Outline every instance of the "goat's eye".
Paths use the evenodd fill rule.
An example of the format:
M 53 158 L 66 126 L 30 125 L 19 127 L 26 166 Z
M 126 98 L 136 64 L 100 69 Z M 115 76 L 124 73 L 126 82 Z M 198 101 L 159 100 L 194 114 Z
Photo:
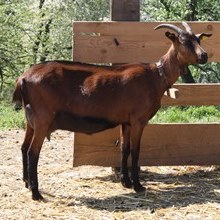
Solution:
M 201 41 L 200 40 L 197 36 L 196 39 L 196 40 L 199 45 Z

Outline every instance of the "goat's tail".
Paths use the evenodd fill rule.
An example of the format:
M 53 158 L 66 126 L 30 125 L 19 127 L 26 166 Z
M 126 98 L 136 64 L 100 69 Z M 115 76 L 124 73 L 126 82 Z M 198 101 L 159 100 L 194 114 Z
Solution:
M 25 106 L 29 103 L 28 98 L 28 94 L 27 89 L 26 82 L 24 78 L 21 79 L 19 78 L 16 83 L 16 85 L 13 95 L 12 102 L 14 103 L 14 107 L 16 111 L 21 109 L 22 107 L 22 103 L 24 107 Z

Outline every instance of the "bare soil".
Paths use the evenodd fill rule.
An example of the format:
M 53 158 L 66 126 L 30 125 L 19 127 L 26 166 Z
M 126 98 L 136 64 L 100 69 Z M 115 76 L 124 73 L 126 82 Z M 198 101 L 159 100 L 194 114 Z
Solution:
M 40 202 L 32 201 L 30 191 L 24 187 L 22 179 L 22 170 L 20 146 L 21 146 L 24 134 L 23 130 L 12 130 L 8 131 L 0 131 L 0 147 L 1 151 L 0 170 L 0 219 L 40 219 L 38 220 L 50 219 L 159 219 L 220 219 L 220 172 L 218 168 L 213 166 L 209 167 L 188 166 L 180 167 L 142 167 L 140 176 L 143 184 L 147 189 L 146 193 L 137 194 L 131 189 L 126 189 L 116 180 L 111 168 L 107 168 L 90 166 L 72 167 L 73 156 L 73 134 L 69 132 L 55 132 L 52 136 L 51 141 L 45 141 L 41 154 L 38 168 L 39 178 L 40 190 L 45 199 L 45 202 Z

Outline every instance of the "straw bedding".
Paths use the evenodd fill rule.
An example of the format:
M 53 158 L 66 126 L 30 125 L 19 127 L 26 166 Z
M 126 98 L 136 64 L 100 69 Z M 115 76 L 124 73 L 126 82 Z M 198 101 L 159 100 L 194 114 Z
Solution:
M 23 139 L 24 131 L 20 130 L 12 130 L 10 131 L 0 131 L 1 149 L 0 172 L 0 218 L 3 219 L 72 219 L 162 219 L 199 219 L 220 219 L 220 170 L 215 166 L 203 167 L 188 166 L 180 167 L 142 167 L 140 175 L 142 183 L 148 188 L 145 193 L 138 194 L 134 193 L 132 189 L 126 189 L 122 187 L 112 172 L 111 168 L 85 166 L 72 168 L 72 151 L 73 135 L 69 132 L 56 132 L 53 134 L 50 142 L 45 141 L 41 154 L 38 168 L 40 189 L 45 199 L 45 202 L 37 202 L 31 200 L 31 194 L 24 186 L 22 179 L 22 172 L 20 146 Z

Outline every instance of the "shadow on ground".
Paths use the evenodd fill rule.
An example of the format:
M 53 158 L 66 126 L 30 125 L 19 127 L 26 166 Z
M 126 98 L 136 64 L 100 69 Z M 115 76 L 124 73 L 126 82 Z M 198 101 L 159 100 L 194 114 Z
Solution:
M 89 196 L 75 197 L 75 200 L 81 204 L 93 209 L 120 212 L 126 211 L 141 210 L 151 210 L 152 213 L 158 209 L 165 208 L 174 207 L 185 207 L 189 205 L 197 204 L 197 205 L 211 202 L 220 203 L 220 170 L 205 171 L 199 170 L 195 172 L 180 175 L 168 174 L 161 174 L 150 172 L 141 172 L 140 177 L 142 181 L 147 188 L 146 192 L 138 194 L 136 193 L 131 193 L 123 194 L 115 196 L 110 196 L 106 198 L 97 198 Z M 96 177 L 103 181 L 115 181 L 114 175 L 110 175 L 103 177 Z M 74 205 L 70 203 L 69 206 Z

